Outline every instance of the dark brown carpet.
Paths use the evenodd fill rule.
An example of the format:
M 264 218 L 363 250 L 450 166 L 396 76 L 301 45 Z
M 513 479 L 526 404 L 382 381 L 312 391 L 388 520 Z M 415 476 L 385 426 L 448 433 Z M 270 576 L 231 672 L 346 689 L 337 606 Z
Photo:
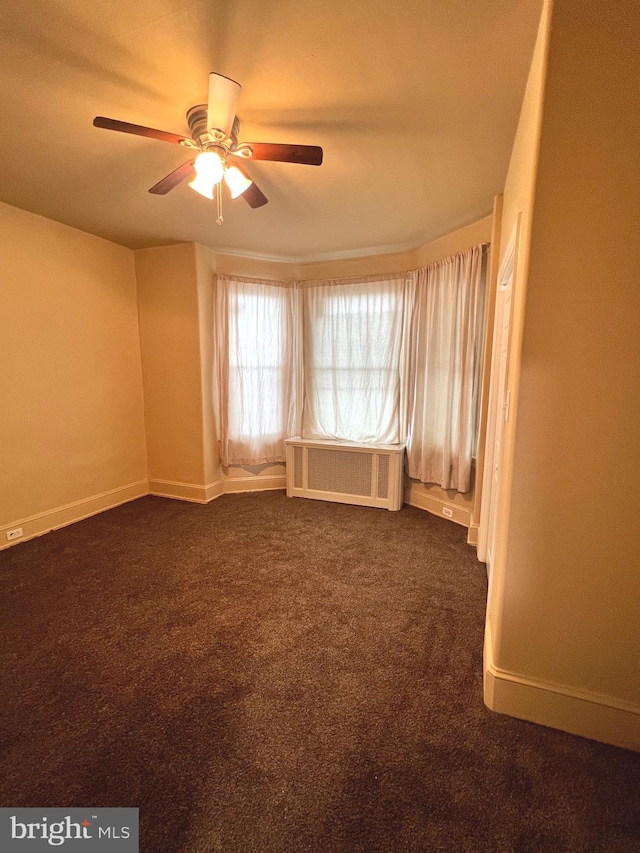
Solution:
M 0 806 L 139 806 L 142 853 L 269 853 L 387 851 L 640 851 L 640 756 L 488 712 L 482 702 L 482 647 L 486 577 L 460 527 L 407 506 L 398 513 L 296 499 L 276 492 L 226 496 L 205 507 L 147 497 L 0 554 L 2 688 Z

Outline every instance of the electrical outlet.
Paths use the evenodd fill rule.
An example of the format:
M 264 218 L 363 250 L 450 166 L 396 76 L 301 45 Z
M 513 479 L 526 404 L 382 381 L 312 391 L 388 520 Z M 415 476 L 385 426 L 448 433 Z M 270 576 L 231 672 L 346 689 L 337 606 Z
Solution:
M 17 539 L 23 536 L 23 529 L 20 527 L 12 530 L 8 530 L 6 533 L 6 537 L 8 541 L 12 541 Z
M 442 514 L 448 518 L 452 518 L 453 516 L 453 510 L 450 508 L 446 506 L 442 508 Z

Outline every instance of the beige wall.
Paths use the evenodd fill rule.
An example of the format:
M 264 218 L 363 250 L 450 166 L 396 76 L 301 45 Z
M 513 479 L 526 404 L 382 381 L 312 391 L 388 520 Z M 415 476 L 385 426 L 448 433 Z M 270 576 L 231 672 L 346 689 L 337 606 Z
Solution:
M 191 243 L 137 251 L 135 260 L 138 289 L 139 320 L 143 375 L 149 478 L 152 492 L 204 500 L 200 491 L 207 485 L 206 470 L 211 464 L 210 438 L 204 434 L 203 363 L 201 344 L 201 326 L 207 323 L 206 295 L 198 291 L 198 258 L 196 245 Z
M 213 332 L 214 318 L 213 303 L 216 262 L 215 254 L 209 249 L 197 244 L 195 248 L 197 297 L 198 303 L 201 393 L 203 433 L 203 464 L 205 484 L 212 484 L 220 480 L 220 462 L 214 411 L 214 387 L 213 364 L 214 359 L 213 344 L 214 339 Z
M 215 253 L 209 250 L 214 270 L 218 273 L 223 274 L 242 276 L 278 281 L 294 280 L 295 264 L 284 262 L 255 258 Z
M 640 750 L 640 528 L 636 507 L 639 501 L 640 371 L 640 312 L 638 219 L 640 114 L 634 82 L 640 79 L 636 5 L 556 0 L 553 10 L 533 208 L 525 308 L 521 333 L 516 427 L 512 439 L 513 461 L 504 546 L 501 600 L 494 627 L 493 663 L 498 686 L 493 697 L 500 710 Z M 505 211 L 521 203 L 505 193 Z
M 430 265 L 459 252 L 463 251 L 479 243 L 486 243 L 490 241 L 492 232 L 493 213 L 479 220 L 442 237 L 417 249 L 415 255 L 417 267 Z
M 464 250 L 478 243 L 489 242 L 491 238 L 493 215 L 489 215 L 418 248 L 402 252 L 344 258 L 304 263 L 289 263 L 213 253 L 207 249 L 213 259 L 211 263 L 215 272 L 282 281 L 306 281 L 343 278 L 399 272 L 425 266 Z
M 141 374 L 133 252 L 102 239 L 18 209 L 0 203 L 0 280 L 2 284 L 2 310 L 0 314 L 0 362 L 2 366 L 2 411 L 0 427 L 0 547 L 6 544 L 4 529 L 23 523 L 25 538 L 78 517 L 146 492 L 146 461 Z
M 304 281 L 351 277 L 352 276 L 375 275 L 414 269 L 434 263 L 458 252 L 463 251 L 478 243 L 489 242 L 493 217 L 490 215 L 416 249 L 405 252 L 340 259 L 318 262 L 296 264 L 293 269 L 295 279 Z

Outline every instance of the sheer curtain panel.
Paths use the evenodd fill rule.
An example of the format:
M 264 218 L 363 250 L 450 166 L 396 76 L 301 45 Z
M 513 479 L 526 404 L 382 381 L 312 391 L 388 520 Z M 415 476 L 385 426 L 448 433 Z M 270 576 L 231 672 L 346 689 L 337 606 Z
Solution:
M 406 274 L 353 282 L 313 282 L 302 285 L 304 392 L 302 427 L 303 437 L 341 439 L 359 442 L 384 443 L 398 443 L 402 436 L 400 411 L 402 338 L 406 306 Z
M 477 374 L 481 350 L 481 327 L 483 296 L 483 247 L 478 246 L 418 271 L 415 302 L 411 326 L 408 381 L 409 429 L 407 440 L 408 475 L 412 478 L 462 492 L 469 492 L 475 427 Z
M 217 397 L 217 421 L 222 465 L 250 465 L 285 461 L 284 439 L 293 434 L 294 418 L 294 322 L 295 290 L 284 283 L 273 284 L 240 277 L 220 276 L 216 280 L 215 315 Z

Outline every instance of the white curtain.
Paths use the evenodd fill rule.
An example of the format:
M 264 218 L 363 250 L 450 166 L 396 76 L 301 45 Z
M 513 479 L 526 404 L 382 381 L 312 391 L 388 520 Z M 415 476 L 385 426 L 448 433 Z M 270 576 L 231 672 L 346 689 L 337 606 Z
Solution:
M 240 277 L 218 276 L 216 283 L 215 326 L 216 348 L 217 420 L 221 459 L 223 466 L 257 464 L 286 461 L 284 439 L 292 435 L 294 424 L 294 322 L 295 290 L 284 283 L 273 284 Z
M 408 383 L 409 427 L 407 438 L 408 475 L 412 478 L 462 492 L 469 492 L 472 459 L 475 435 L 477 375 L 482 343 L 481 327 L 483 298 L 482 277 L 483 251 L 480 245 L 431 266 L 418 270 L 415 303 L 411 326 Z
M 406 274 L 346 283 L 334 282 L 313 282 L 302 285 L 304 401 L 302 419 L 302 437 L 342 439 L 360 442 L 395 443 L 401 441 L 401 355 L 406 306 Z

